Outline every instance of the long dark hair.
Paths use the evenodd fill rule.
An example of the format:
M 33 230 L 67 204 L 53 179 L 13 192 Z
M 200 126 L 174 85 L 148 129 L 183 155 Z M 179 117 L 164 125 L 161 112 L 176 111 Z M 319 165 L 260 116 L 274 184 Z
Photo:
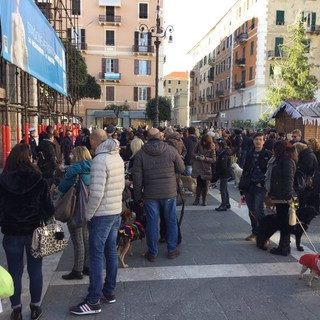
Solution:
M 6 161 L 5 168 L 4 166 L 3 172 L 22 171 L 32 171 L 37 172 L 41 175 L 41 171 L 31 162 L 31 158 L 32 154 L 29 145 L 22 143 L 18 144 L 16 144 L 11 151 Z
M 200 142 L 202 146 L 206 149 L 212 149 L 213 145 L 213 140 L 211 136 L 207 134 L 206 134 L 202 136 L 201 141 L 202 142 Z M 206 143 L 206 145 L 203 144 Z
M 296 156 L 296 153 L 295 148 L 291 143 L 286 140 L 280 140 L 276 142 L 273 147 L 274 155 L 277 161 L 284 158 L 287 157 L 294 160 Z

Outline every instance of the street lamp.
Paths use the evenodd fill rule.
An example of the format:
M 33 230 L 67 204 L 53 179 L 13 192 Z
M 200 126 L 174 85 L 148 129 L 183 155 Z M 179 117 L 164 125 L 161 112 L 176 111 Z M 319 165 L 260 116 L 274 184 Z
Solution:
M 153 120 L 153 127 L 157 128 L 159 125 L 159 99 L 158 95 L 159 87 L 159 48 L 161 43 L 160 39 L 164 38 L 165 40 L 168 31 L 170 33 L 168 42 L 171 43 L 173 42 L 172 32 L 173 34 L 173 27 L 174 26 L 170 25 L 165 28 L 159 24 L 161 23 L 160 19 L 160 0 L 157 0 L 157 4 L 156 11 L 157 14 L 156 19 L 156 25 L 149 28 L 146 24 L 140 24 L 139 29 L 141 33 L 147 31 L 153 39 L 155 38 L 154 44 L 156 49 L 156 61 L 155 84 L 155 99 L 156 105 L 155 112 L 155 116 Z

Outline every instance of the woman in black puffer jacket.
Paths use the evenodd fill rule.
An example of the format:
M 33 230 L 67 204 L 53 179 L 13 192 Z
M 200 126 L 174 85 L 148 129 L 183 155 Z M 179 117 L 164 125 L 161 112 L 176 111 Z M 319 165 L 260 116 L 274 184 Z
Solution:
M 295 148 L 288 141 L 282 140 L 284 141 L 277 141 L 274 146 L 274 150 L 275 164 L 272 168 L 270 190 L 269 195 L 276 207 L 276 213 L 279 219 L 280 237 L 279 247 L 271 249 L 272 254 L 287 256 L 291 252 L 290 247 L 289 211 L 289 204 L 292 203 L 294 194 L 294 178 L 296 167 L 295 161 L 296 153 Z
M 48 186 L 39 169 L 31 162 L 32 156 L 29 146 L 26 144 L 17 144 L 10 153 L 7 159 L 3 172 L 0 176 L 0 220 L 1 230 L 4 235 L 3 240 L 3 245 L 7 260 L 8 270 L 13 279 L 14 285 L 14 295 L 10 297 L 12 307 L 13 311 L 10 319 L 22 319 L 21 292 L 22 290 L 21 281 L 24 265 L 24 251 L 26 251 L 27 263 L 27 268 L 30 280 L 31 310 L 31 319 L 39 319 L 42 313 L 40 305 L 43 281 L 42 276 L 42 258 L 34 258 L 30 252 L 33 232 L 40 224 L 40 220 L 47 221 L 54 213 L 54 208 L 50 196 Z

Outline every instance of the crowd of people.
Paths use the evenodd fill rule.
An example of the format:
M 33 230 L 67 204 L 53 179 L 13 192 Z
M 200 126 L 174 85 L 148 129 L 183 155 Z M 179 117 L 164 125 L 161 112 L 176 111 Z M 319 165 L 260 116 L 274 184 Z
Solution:
M 74 214 L 84 214 L 87 224 L 77 226 L 67 223 L 74 250 L 74 263 L 71 271 L 61 277 L 65 280 L 82 279 L 85 274 L 89 276 L 88 293 L 84 301 L 70 308 L 71 313 L 78 315 L 100 313 L 101 309 L 100 301 L 101 295 L 109 304 L 116 301 L 115 292 L 118 264 L 117 239 L 123 205 L 123 189 L 130 186 L 132 200 L 145 211 L 147 250 L 144 256 L 151 264 L 157 260 L 159 239 L 167 244 L 167 259 L 176 259 L 180 254 L 178 247 L 180 241 L 176 210 L 178 193 L 182 200 L 185 196 L 181 175 L 196 184 L 193 206 L 206 206 L 209 187 L 219 182 L 222 203 L 214 210 L 223 212 L 231 209 L 228 186 L 233 177 L 232 164 L 236 163 L 242 171 L 239 187 L 240 194 L 245 197 L 252 228 L 251 233 L 245 240 L 255 241 L 259 232 L 259 222 L 265 215 L 265 199 L 271 199 L 279 219 L 280 239 L 278 247 L 270 249 L 271 254 L 287 256 L 290 252 L 289 207 L 295 201 L 299 207 L 312 206 L 319 212 L 319 180 L 320 142 L 314 138 L 304 141 L 300 130 L 296 129 L 289 134 L 269 129 L 257 132 L 240 128 L 232 130 L 207 128 L 203 130 L 193 127 L 184 128 L 118 129 L 110 124 L 104 129 L 97 129 L 92 132 L 83 127 L 73 142 L 71 131 L 59 132 L 48 126 L 45 132 L 39 133 L 39 143 L 35 142 L 35 129 L 30 129 L 29 146 L 22 141 L 13 148 L 8 158 L 0 178 L 0 224 L 4 238 L 3 243 L 8 263 L 8 269 L 14 280 L 15 292 L 11 299 L 12 309 L 11 320 L 22 319 L 21 284 L 24 250 L 27 255 L 28 272 L 30 277 L 31 319 L 40 319 L 42 312 L 40 305 L 42 285 L 42 259 L 34 258 L 30 252 L 33 231 L 39 226 L 41 220 L 48 221 L 54 214 L 52 198 L 65 193 L 80 179 L 89 190 L 88 202 L 85 207 L 77 206 Z M 304 186 L 298 185 L 297 172 L 304 182 Z M 107 277 L 103 278 L 104 259 Z M 265 242 L 266 249 L 270 243 Z

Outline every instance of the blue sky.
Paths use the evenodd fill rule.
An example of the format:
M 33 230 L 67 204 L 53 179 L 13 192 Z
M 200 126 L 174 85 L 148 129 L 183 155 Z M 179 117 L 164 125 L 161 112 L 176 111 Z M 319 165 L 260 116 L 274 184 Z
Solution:
M 227 11 L 237 0 L 224 0 L 220 1 L 214 0 L 164 0 L 165 13 L 164 14 L 164 26 L 170 25 L 174 25 L 173 44 L 165 44 L 165 52 L 167 59 L 167 61 L 164 67 L 164 75 L 174 71 L 188 71 L 188 64 L 186 58 L 186 54 L 193 46 L 196 42 L 202 38 Z

